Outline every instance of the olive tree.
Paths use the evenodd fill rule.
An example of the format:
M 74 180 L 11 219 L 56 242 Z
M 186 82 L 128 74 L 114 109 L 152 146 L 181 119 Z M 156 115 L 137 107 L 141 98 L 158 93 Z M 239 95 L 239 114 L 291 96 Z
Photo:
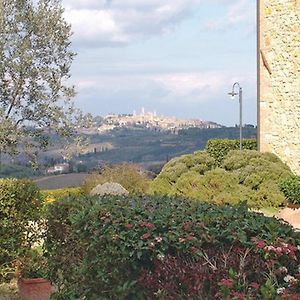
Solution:
M 9 154 L 15 154 L 22 150 L 46 148 L 48 141 L 47 135 L 51 132 L 57 132 L 61 134 L 69 134 L 74 127 L 70 124 L 74 121 L 75 108 L 72 99 L 75 93 L 73 86 L 66 85 L 70 75 L 70 67 L 75 55 L 71 48 L 71 27 L 64 19 L 62 6 L 60 0 L 0 0 L 0 151 Z

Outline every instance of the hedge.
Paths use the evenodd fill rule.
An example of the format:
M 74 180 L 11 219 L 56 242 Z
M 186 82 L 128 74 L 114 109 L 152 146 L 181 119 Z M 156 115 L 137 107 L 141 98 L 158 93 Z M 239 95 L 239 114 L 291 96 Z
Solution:
M 231 150 L 239 150 L 240 148 L 240 140 L 236 139 L 209 139 L 207 143 L 205 150 L 215 159 L 218 165 L 222 165 L 221 164 L 226 156 L 229 152 Z M 255 139 L 244 139 L 243 138 L 242 143 L 243 150 L 257 150 L 257 140 Z
M 39 236 L 36 227 L 40 219 L 42 210 L 42 202 L 38 187 L 28 180 L 6 179 L 0 179 L 0 280 L 4 278 L 9 273 L 14 271 L 14 267 L 13 265 L 16 258 L 26 251 L 30 246 L 36 242 Z
M 300 176 L 291 176 L 280 182 L 279 187 L 280 189 L 284 194 L 287 200 L 290 204 L 300 204 Z
M 254 291 L 260 295 L 274 292 L 268 288 L 269 283 L 264 275 L 267 271 L 268 256 L 261 252 L 265 247 L 281 245 L 282 250 L 289 248 L 289 254 L 276 259 L 276 267 L 288 266 L 291 277 L 297 273 L 300 254 L 296 247 L 300 237 L 300 233 L 295 232 L 291 227 L 273 218 L 268 218 L 260 214 L 249 212 L 245 204 L 233 207 L 225 206 L 220 207 L 208 204 L 198 203 L 185 199 L 165 197 L 118 197 L 106 196 L 101 198 L 84 197 L 80 199 L 70 198 L 50 204 L 48 217 L 49 223 L 46 245 L 51 273 L 51 278 L 58 288 L 55 299 L 156 299 L 159 292 L 162 299 L 224 299 L 226 291 L 221 286 L 228 276 L 240 286 L 229 292 L 254 293 L 250 288 L 254 281 L 264 289 Z M 283 278 L 278 276 L 271 284 L 272 288 L 283 283 Z M 229 260 L 224 264 L 224 254 Z M 246 270 L 239 268 L 243 262 Z M 242 272 L 240 280 L 237 272 Z M 219 264 L 213 269 L 215 263 Z M 293 254 L 293 260 L 289 255 Z

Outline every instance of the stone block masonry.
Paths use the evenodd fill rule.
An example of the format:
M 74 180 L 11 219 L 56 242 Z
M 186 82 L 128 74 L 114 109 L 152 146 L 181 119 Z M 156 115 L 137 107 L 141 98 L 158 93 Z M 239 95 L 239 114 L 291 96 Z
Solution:
M 272 152 L 279 156 L 295 173 L 300 175 L 300 0 L 258 0 L 258 115 L 259 137 L 259 149 L 263 152 Z

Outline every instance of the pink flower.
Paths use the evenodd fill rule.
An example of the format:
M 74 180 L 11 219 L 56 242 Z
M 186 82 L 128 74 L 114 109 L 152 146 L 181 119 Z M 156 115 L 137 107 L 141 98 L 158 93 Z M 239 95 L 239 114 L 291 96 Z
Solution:
M 258 283 L 254 282 L 253 281 L 250 285 L 251 288 L 255 289 L 259 289 L 260 285 Z
M 126 223 L 125 228 L 130 229 L 134 226 L 131 224 L 127 224 Z
M 148 239 L 151 235 L 152 234 L 148 232 L 148 233 L 143 234 L 141 237 L 142 240 Z
M 188 236 L 187 236 L 186 240 L 190 241 L 194 239 L 194 237 L 190 235 Z
M 147 223 L 146 222 L 145 227 L 149 229 L 154 229 L 155 227 L 155 225 L 151 223 Z
M 262 249 L 266 246 L 266 243 L 262 240 L 258 240 L 257 238 L 253 237 L 252 240 L 256 246 L 257 248 Z
M 234 281 L 231 279 L 222 279 L 219 283 L 220 286 L 226 286 L 228 288 L 232 288 L 233 286 Z

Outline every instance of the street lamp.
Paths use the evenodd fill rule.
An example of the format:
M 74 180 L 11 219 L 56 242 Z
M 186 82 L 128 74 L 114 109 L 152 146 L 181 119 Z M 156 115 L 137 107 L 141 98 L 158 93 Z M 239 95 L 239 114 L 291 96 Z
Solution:
M 233 83 L 232 92 L 228 93 L 232 98 L 234 101 L 235 97 L 235 96 L 239 95 L 240 114 L 240 126 L 239 124 L 240 130 L 240 150 L 242 150 L 242 88 L 238 82 Z M 239 90 L 237 94 L 237 92 L 235 92 L 235 87 L 237 86 Z

